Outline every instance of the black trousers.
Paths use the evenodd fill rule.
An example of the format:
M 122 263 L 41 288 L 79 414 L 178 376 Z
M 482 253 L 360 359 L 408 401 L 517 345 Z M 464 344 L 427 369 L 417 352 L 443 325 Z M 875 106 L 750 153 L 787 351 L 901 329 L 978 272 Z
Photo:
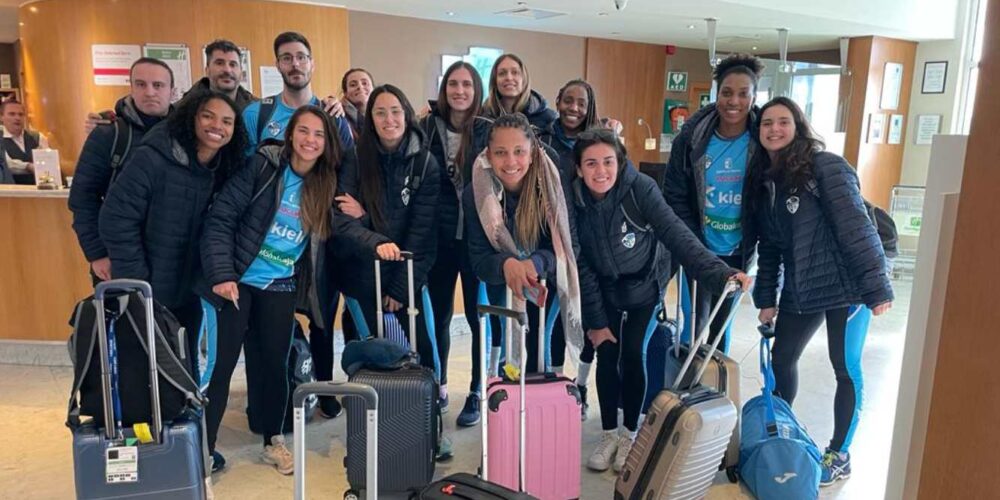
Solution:
M 464 240 L 454 240 L 447 242 L 440 242 L 435 263 L 429 272 L 427 285 L 434 317 L 438 356 L 441 363 L 441 385 L 447 385 L 447 368 L 450 351 L 450 327 L 454 311 L 454 295 L 458 277 L 461 277 L 463 305 L 468 323 L 474 339 L 478 338 L 479 329 L 476 310 L 479 282 L 469 263 Z
M 214 451 L 219 427 L 227 405 L 232 375 L 244 344 L 248 352 L 254 350 L 256 354 L 254 369 L 257 373 L 256 382 L 259 386 L 260 404 L 256 410 L 262 418 L 264 445 L 270 444 L 270 437 L 281 434 L 289 395 L 287 372 L 287 361 L 292 340 L 296 292 L 270 292 L 239 283 L 239 311 L 229 302 L 217 314 L 217 329 L 216 363 L 207 392 L 209 403 L 206 412 L 207 434 L 209 449 Z
M 697 335 L 705 325 L 713 307 L 719 299 L 719 295 L 708 292 L 706 286 L 699 286 L 697 290 L 697 298 L 696 317 L 697 325 L 694 334 Z M 722 331 L 722 327 L 732 307 L 732 300 L 725 302 L 710 326 L 708 344 L 712 344 Z M 742 256 L 738 255 L 718 257 L 734 269 L 740 269 L 742 265 Z M 728 330 L 722 334 L 726 335 L 720 343 L 719 350 L 727 354 L 729 350 L 730 338 Z M 684 331 L 681 337 L 681 341 L 686 344 L 690 344 L 690 322 L 685 322 Z M 695 279 L 690 275 L 685 273 L 686 283 L 686 291 L 688 302 Z M 684 312 L 689 319 L 690 306 L 687 302 Z
M 596 374 L 599 404 L 601 411 L 602 429 L 613 430 L 618 427 L 617 416 L 619 402 L 621 400 L 624 414 L 624 426 L 631 431 L 637 430 L 638 420 L 644 401 L 646 390 L 646 378 L 644 356 L 650 322 L 655 321 L 654 314 L 657 304 L 651 304 L 647 306 L 626 310 L 618 310 L 606 305 L 606 310 L 610 312 L 609 318 L 610 328 L 618 343 L 606 341 L 596 348 L 597 362 Z

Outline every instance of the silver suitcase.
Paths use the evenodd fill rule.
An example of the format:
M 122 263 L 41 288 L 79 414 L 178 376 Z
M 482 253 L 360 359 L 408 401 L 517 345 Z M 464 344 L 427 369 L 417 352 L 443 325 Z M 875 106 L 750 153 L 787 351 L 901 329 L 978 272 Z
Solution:
M 615 498 L 632 500 L 661 499 L 679 500 L 704 498 L 729 446 L 738 418 L 737 408 L 729 399 L 712 388 L 698 383 L 705 370 L 694 365 L 696 350 L 692 350 L 688 355 L 670 389 L 665 389 L 653 401 L 615 485 Z M 732 282 L 712 311 L 713 318 L 730 293 L 741 294 Z M 688 369 L 695 372 L 691 389 L 678 389 Z M 710 319 L 697 338 L 697 344 L 703 343 L 708 336 Z M 708 357 L 713 356 L 716 345 L 712 345 Z

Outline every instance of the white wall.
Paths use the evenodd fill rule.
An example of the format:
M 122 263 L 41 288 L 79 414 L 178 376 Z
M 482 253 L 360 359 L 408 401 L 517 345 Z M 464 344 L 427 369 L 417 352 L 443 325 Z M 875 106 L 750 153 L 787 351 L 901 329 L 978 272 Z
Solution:
M 956 22 L 956 38 L 949 40 L 922 42 L 918 44 L 909 110 L 906 118 L 906 133 L 904 154 L 899 184 L 924 186 L 927 180 L 931 146 L 915 144 L 917 117 L 923 114 L 933 114 L 942 115 L 940 134 L 956 133 L 952 128 L 953 121 L 957 116 L 957 99 L 964 71 L 962 63 L 962 50 L 966 37 L 965 26 L 969 0 L 960 0 Z M 924 64 L 929 61 L 948 61 L 945 90 L 943 94 L 921 94 Z

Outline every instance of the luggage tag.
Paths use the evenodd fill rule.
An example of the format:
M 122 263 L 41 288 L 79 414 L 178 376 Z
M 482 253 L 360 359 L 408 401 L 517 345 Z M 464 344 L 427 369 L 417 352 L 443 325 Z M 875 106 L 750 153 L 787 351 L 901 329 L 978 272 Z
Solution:
M 138 454 L 136 446 L 119 446 L 106 449 L 106 484 L 125 483 L 133 483 L 138 482 Z

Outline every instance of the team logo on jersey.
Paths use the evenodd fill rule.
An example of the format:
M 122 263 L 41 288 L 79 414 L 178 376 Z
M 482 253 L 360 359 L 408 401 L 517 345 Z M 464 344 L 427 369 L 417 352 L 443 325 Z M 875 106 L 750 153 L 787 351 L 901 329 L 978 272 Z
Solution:
M 627 227 L 627 223 L 623 221 L 621 228 L 621 233 L 626 233 L 628 228 Z
M 636 242 L 636 237 L 635 233 L 630 232 L 625 234 L 622 239 L 622 243 L 624 247 L 630 249 L 634 247 Z
M 272 137 L 276 137 L 280 134 L 282 129 L 281 124 L 275 121 L 270 121 L 267 125 L 268 132 Z
M 800 202 L 799 197 L 794 195 L 789 197 L 786 201 L 786 207 L 790 214 L 795 214 L 799 208 Z

